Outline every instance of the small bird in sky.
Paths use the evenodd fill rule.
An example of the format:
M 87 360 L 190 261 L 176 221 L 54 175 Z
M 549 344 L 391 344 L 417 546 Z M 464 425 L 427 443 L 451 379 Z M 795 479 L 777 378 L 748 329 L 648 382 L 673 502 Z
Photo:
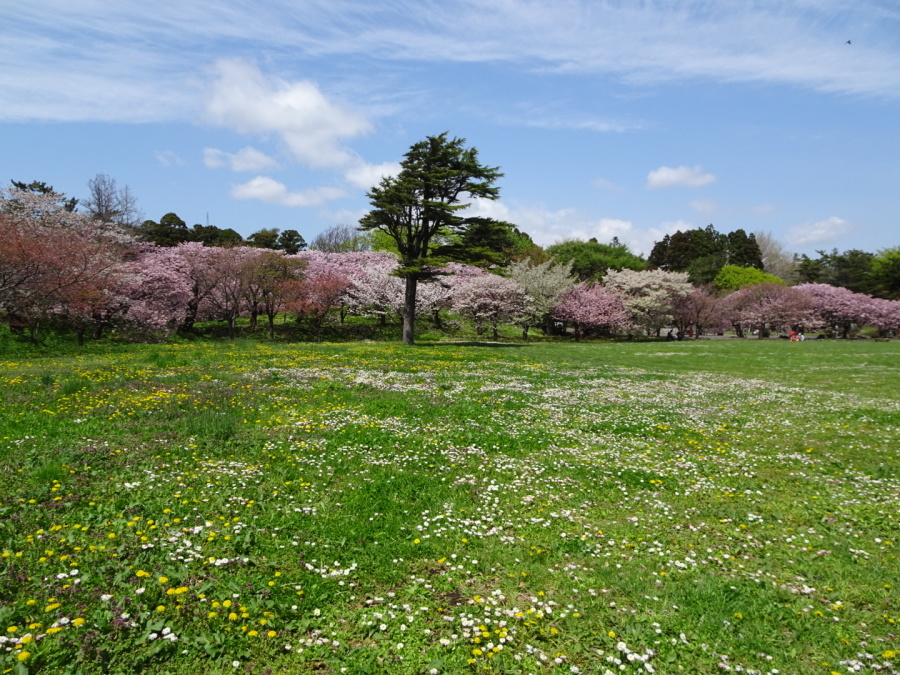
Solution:
M 849 40 L 845 43 L 849 45 L 851 44 L 851 40 Z

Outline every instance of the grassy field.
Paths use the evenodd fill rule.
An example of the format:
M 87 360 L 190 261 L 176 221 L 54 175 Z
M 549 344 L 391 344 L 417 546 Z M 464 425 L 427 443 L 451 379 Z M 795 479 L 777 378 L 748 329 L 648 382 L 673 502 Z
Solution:
M 265 345 L 240 342 L 90 347 L 80 355 L 0 358 L 0 668 L 2 673 L 603 673 L 895 673 L 900 671 L 900 343 L 707 341 L 677 343 L 397 345 L 387 344 Z

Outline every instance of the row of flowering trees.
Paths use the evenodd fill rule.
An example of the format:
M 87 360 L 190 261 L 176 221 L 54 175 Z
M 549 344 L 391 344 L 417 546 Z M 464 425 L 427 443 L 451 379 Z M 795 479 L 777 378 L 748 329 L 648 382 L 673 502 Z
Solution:
M 7 190 L 0 201 L 0 317 L 15 330 L 29 330 L 35 338 L 40 325 L 51 321 L 71 326 L 80 340 L 113 328 L 144 338 L 161 338 L 177 330 L 190 330 L 197 321 L 222 320 L 233 337 L 238 318 L 248 318 L 252 328 L 264 317 L 273 336 L 276 315 L 302 317 L 317 334 L 329 316 L 348 313 L 378 317 L 382 323 L 402 318 L 405 307 L 404 280 L 394 274 L 399 264 L 396 256 L 386 252 L 325 253 L 313 250 L 294 254 L 249 247 L 208 247 L 193 241 L 166 248 L 134 241 L 115 226 L 66 209 L 61 195 Z M 900 330 L 900 301 L 882 300 L 820 283 L 791 287 L 776 283 L 753 284 L 724 296 L 689 284 L 687 274 L 655 270 L 609 270 L 601 283 L 576 283 L 569 265 L 550 260 L 537 264 L 527 259 L 493 271 L 456 263 L 430 270 L 432 281 L 421 284 L 416 300 L 416 314 L 430 318 L 438 328 L 448 311 L 468 318 L 480 334 L 489 329 L 496 338 L 502 324 L 517 324 L 526 340 L 533 327 L 549 332 L 565 324 L 573 329 L 576 337 L 637 331 L 651 335 L 673 325 L 683 333 L 734 329 L 741 335 L 751 330 L 762 336 L 773 330 L 823 328 L 846 337 L 853 328 L 869 324 L 883 332 Z

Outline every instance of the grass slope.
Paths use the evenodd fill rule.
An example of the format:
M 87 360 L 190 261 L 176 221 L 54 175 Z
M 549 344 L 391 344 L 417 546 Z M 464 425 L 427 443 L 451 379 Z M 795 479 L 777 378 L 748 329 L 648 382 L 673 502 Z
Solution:
M 16 673 L 380 673 L 711 672 L 806 673 L 898 672 L 898 548 L 900 381 L 898 343 L 705 341 L 692 343 L 418 346 L 375 344 L 268 346 L 248 342 L 127 347 L 0 362 L 0 669 Z

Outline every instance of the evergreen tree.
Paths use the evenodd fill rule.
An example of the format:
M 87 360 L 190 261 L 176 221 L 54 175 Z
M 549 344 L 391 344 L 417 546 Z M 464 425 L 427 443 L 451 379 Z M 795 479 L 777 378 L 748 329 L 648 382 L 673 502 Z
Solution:
M 484 166 L 479 162 L 476 148 L 464 148 L 464 139 L 457 138 L 449 139 L 447 133 L 430 136 L 412 146 L 401 163 L 401 172 L 396 176 L 386 177 L 367 194 L 373 209 L 359 221 L 363 230 L 377 230 L 390 236 L 396 244 L 400 259 L 399 275 L 405 279 L 405 307 L 403 319 L 403 342 L 413 345 L 417 285 L 420 280 L 434 276 L 429 264 L 441 264 L 449 259 L 434 255 L 431 242 L 444 231 L 463 233 L 474 219 L 461 217 L 460 212 L 469 205 L 460 201 L 464 197 L 496 199 L 500 193 L 493 183 L 502 176 L 497 168 Z

